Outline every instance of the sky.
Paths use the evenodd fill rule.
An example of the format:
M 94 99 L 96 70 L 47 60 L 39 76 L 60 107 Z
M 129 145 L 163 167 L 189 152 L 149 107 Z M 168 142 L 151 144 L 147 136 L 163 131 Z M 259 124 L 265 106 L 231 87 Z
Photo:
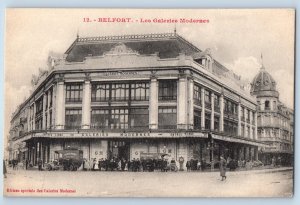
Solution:
M 293 107 L 294 99 L 294 11 L 290 9 L 273 9 L 265 10 L 261 9 L 251 10 L 244 9 L 236 10 L 227 9 L 221 10 L 214 9 L 206 10 L 153 10 L 147 9 L 141 10 L 117 9 L 113 10 L 105 9 L 29 9 L 8 9 L 6 13 L 5 48 L 5 127 L 8 134 L 10 116 L 15 111 L 16 107 L 28 97 L 31 89 L 31 78 L 33 74 L 38 74 L 38 68 L 47 68 L 47 59 L 50 52 L 64 53 L 76 38 L 77 34 L 81 37 L 113 35 L 160 33 L 168 33 L 173 32 L 175 27 L 178 34 L 202 50 L 210 47 L 213 57 L 229 69 L 233 71 L 244 79 L 251 81 L 259 71 L 262 62 L 261 55 L 263 53 L 263 63 L 266 69 L 273 77 L 277 83 L 277 88 L 280 94 L 280 100 L 289 107 Z M 153 23 L 154 19 L 181 19 L 179 18 L 208 19 L 210 23 Z M 128 23 L 104 22 L 83 22 L 84 18 L 96 19 L 101 18 L 131 18 L 132 22 Z M 141 19 L 150 19 L 152 23 L 140 23 Z

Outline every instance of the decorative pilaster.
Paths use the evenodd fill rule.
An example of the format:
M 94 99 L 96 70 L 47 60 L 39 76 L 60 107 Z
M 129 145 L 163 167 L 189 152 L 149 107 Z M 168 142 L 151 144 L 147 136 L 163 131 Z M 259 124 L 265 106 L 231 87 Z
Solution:
M 58 81 L 60 82 L 57 82 L 56 96 L 56 100 L 55 105 L 56 103 L 55 110 L 55 129 L 64 129 L 64 125 L 65 105 L 64 90 L 65 92 L 64 86 L 64 82 L 62 81 Z
M 187 129 L 187 101 L 188 97 L 187 88 L 187 78 L 185 77 L 179 77 L 178 84 L 178 89 L 177 108 L 177 129 Z
M 189 81 L 189 90 L 188 107 L 188 129 L 193 129 L 194 127 L 194 98 L 193 100 L 194 96 L 194 82 L 192 78 L 190 78 Z
M 50 101 L 51 101 L 50 97 L 51 99 L 50 90 L 51 89 L 53 88 L 50 88 L 47 93 L 47 97 L 46 95 L 47 99 L 47 101 L 48 101 L 46 109 L 47 111 L 47 121 L 46 128 L 49 129 L 50 129 L 51 122 L 50 121 L 50 110 L 49 112 L 50 106 Z
M 82 111 L 82 129 L 90 129 L 91 119 L 91 84 L 89 79 L 88 79 L 84 82 L 83 93 Z
M 257 111 L 255 111 L 254 114 L 254 122 L 255 126 L 254 139 L 258 140 L 256 139 L 258 139 L 257 132 L 258 123 L 257 120 Z
M 205 90 L 202 86 L 201 91 L 201 105 L 202 109 L 201 114 L 201 129 L 204 130 L 205 128 Z
M 33 106 L 33 116 L 32 114 L 33 117 L 32 130 L 35 130 L 35 117 L 36 109 L 36 105 L 34 101 Z
M 238 136 L 241 136 L 242 132 L 241 134 L 241 102 L 239 102 L 238 105 L 238 111 L 237 109 L 238 113 Z
M 151 79 L 150 88 L 149 106 L 149 129 L 158 129 L 158 83 L 157 79 L 153 76 Z
M 220 132 L 224 132 L 224 97 L 223 92 L 220 97 Z
M 211 96 L 211 120 L 210 129 L 212 130 L 216 129 L 214 127 L 214 93 L 212 93 Z
M 253 128 L 252 130 L 253 125 L 252 120 L 253 122 L 253 112 L 250 110 L 249 109 L 250 115 L 250 136 L 249 136 L 252 140 L 254 138 L 253 133 Z
M 47 106 L 46 108 L 47 96 L 45 92 L 43 95 L 43 106 L 42 110 L 43 108 L 42 115 L 42 128 L 44 131 L 47 127 L 46 123 L 47 119 L 46 121 L 46 116 Z
M 247 109 L 245 106 L 244 111 L 244 119 L 245 117 L 244 126 L 244 137 L 250 137 L 246 135 L 248 134 L 247 131 L 248 128 L 247 123 Z

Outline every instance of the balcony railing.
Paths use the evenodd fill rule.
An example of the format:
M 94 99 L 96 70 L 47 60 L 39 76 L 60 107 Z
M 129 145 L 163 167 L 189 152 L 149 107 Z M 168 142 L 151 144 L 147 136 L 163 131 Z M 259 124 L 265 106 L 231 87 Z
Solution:
M 177 129 L 177 125 L 158 125 L 158 129 Z
M 82 98 L 66 98 L 65 101 L 66 99 L 66 103 L 81 103 L 82 102 Z
M 177 96 L 159 96 L 158 98 L 159 100 L 168 101 L 177 100 Z

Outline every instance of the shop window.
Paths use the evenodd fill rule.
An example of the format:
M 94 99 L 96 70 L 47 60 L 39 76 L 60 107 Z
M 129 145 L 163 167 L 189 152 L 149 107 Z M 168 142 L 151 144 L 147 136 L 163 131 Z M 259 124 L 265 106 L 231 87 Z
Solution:
M 67 84 L 66 87 L 66 100 L 67 104 L 69 102 L 81 102 L 82 100 L 83 87 L 82 84 Z
M 82 114 L 82 110 L 80 109 L 66 109 L 65 118 L 65 129 L 79 129 L 81 128 Z
M 167 80 L 165 81 L 159 81 L 159 100 L 176 100 L 177 98 L 177 82 L 174 80 Z
M 176 108 L 159 108 L 158 117 L 158 128 L 161 129 L 176 129 L 177 117 L 177 113 Z
M 130 111 L 130 127 L 133 128 L 147 128 L 149 124 L 149 113 L 148 108 L 132 108 Z

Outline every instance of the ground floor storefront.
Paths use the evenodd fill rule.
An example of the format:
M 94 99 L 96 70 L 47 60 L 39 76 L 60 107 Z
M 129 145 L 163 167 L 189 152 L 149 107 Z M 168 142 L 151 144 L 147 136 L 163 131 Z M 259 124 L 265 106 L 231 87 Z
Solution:
M 280 166 L 293 166 L 294 162 L 294 158 L 292 153 L 288 153 L 274 152 L 259 152 L 259 160 L 263 162 L 265 165 Z
M 252 161 L 258 159 L 258 143 L 243 141 L 238 141 L 228 140 L 214 136 L 209 138 L 207 134 L 188 136 L 185 134 L 173 134 L 172 137 L 153 137 L 138 135 L 122 135 L 122 137 L 109 138 L 107 137 L 92 137 L 88 136 L 80 138 L 73 138 L 69 137 L 65 138 L 57 137 L 39 137 L 31 138 L 26 141 L 26 151 L 23 156 L 35 167 L 39 158 L 42 159 L 43 163 L 48 163 L 58 158 L 56 151 L 63 150 L 69 148 L 75 148 L 83 151 L 83 158 L 87 160 L 120 160 L 122 159 L 126 161 L 141 160 L 155 156 L 168 156 L 168 160 L 175 160 L 178 165 L 181 161 L 181 168 L 186 169 L 186 161 L 193 161 L 195 165 L 199 162 L 202 164 L 216 164 L 220 161 L 220 157 L 223 156 L 227 159 L 232 159 L 236 161 Z

